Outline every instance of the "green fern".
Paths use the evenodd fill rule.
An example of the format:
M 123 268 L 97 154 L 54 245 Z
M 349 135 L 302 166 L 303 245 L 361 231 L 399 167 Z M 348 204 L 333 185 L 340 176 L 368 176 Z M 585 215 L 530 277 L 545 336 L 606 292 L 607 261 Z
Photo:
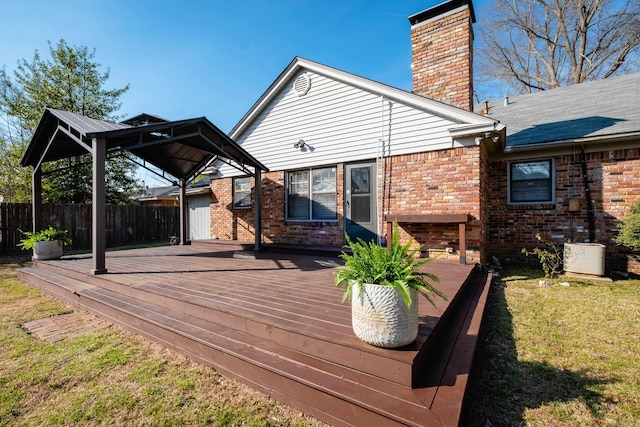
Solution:
M 18 230 L 26 237 L 20 240 L 18 246 L 25 250 L 31 250 L 36 242 L 47 241 L 59 241 L 63 245 L 67 245 L 72 243 L 71 239 L 67 236 L 68 230 L 58 230 L 51 226 L 38 232 L 33 232 Z
M 380 246 L 373 242 L 366 242 L 359 238 L 354 242 L 346 235 L 347 247 L 352 250 L 350 255 L 344 252 L 339 256 L 345 261 L 345 265 L 338 268 L 335 274 L 335 286 L 346 286 L 342 300 L 343 302 L 352 295 L 353 285 L 362 287 L 365 283 L 376 284 L 393 287 L 400 292 L 407 306 L 411 306 L 410 288 L 414 288 L 434 306 L 433 294 L 446 300 L 445 295 L 434 287 L 431 282 L 439 282 L 439 278 L 434 274 L 421 271 L 422 267 L 433 259 L 429 258 L 419 259 L 420 246 L 413 247 L 413 238 L 405 245 L 400 244 L 398 229 L 398 224 L 394 222 L 394 231 L 391 238 L 391 247 L 387 249 Z

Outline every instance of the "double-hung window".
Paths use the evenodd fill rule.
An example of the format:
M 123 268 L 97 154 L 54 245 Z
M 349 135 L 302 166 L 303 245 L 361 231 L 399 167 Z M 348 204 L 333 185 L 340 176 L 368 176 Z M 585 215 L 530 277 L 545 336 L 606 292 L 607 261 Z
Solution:
M 331 167 L 307 169 L 292 171 L 287 173 L 287 220 L 300 221 L 324 221 L 337 219 L 336 201 L 337 197 L 336 192 L 336 166 Z
M 552 159 L 540 160 L 521 162 L 512 162 L 509 166 L 509 203 L 515 204 L 548 203 L 554 203 L 555 194 L 554 189 L 554 163 Z
M 246 209 L 251 208 L 251 177 L 240 177 L 238 178 L 234 178 L 233 183 L 233 205 L 234 209 Z

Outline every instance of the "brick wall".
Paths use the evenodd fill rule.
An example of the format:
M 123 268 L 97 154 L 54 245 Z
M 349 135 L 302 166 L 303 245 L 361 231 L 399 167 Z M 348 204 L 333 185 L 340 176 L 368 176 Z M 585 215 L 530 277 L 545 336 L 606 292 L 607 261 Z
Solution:
M 442 101 L 471 111 L 473 107 L 472 103 L 473 85 L 472 79 L 473 53 L 473 42 L 472 21 L 470 10 L 467 8 L 455 13 L 413 25 L 411 29 L 413 81 L 413 92 L 433 99 Z
M 316 222 L 299 222 L 293 221 L 285 222 L 285 171 L 263 173 L 262 202 L 263 206 L 262 219 L 263 234 L 262 241 L 266 243 L 280 243 L 342 246 L 344 237 L 342 194 L 343 166 L 339 165 L 337 169 L 338 191 L 337 197 L 338 203 L 338 221 Z M 255 229 L 254 224 L 254 214 L 255 198 L 252 190 L 252 209 L 232 209 L 232 178 L 221 179 L 212 180 L 211 185 L 213 196 L 213 200 L 211 208 L 211 236 L 224 240 L 253 241 Z M 252 178 L 252 188 L 255 182 Z
M 532 248 L 536 245 L 535 234 L 540 233 L 548 238 L 564 241 L 571 239 L 576 242 L 585 242 L 589 236 L 589 225 L 585 192 L 580 163 L 581 157 L 579 153 L 575 156 L 570 154 L 555 157 L 556 177 L 556 203 L 545 205 L 507 205 L 507 176 L 508 162 L 493 162 L 489 171 L 490 195 L 489 209 L 488 246 L 489 254 L 502 258 L 522 258 L 520 251 L 523 247 Z M 640 196 L 638 181 L 640 176 L 640 148 L 622 150 L 588 153 L 586 159 L 589 187 L 593 204 L 596 241 L 606 245 L 606 271 L 618 270 L 640 273 L 640 265 L 625 248 L 619 247 L 613 240 L 616 234 L 616 225 L 629 210 L 631 203 Z M 572 214 L 569 210 L 569 201 L 573 199 L 580 200 L 580 210 Z
M 388 158 L 383 166 L 385 179 L 384 188 L 383 208 L 385 213 L 400 214 L 451 214 L 466 213 L 471 214 L 472 220 L 467 226 L 467 262 L 480 261 L 482 244 L 482 219 L 480 203 L 481 195 L 480 177 L 481 151 L 479 147 L 467 147 L 412 154 Z M 452 246 L 456 252 L 459 248 L 458 224 L 413 224 L 400 224 L 403 242 L 411 235 L 428 250 L 440 251 Z
M 385 178 L 379 185 L 383 195 L 382 201 L 384 213 L 405 214 L 442 214 L 465 213 L 471 214 L 473 219 L 467 226 L 467 261 L 479 261 L 482 242 L 480 195 L 480 178 L 481 150 L 477 147 L 451 149 L 386 158 L 381 165 Z M 338 193 L 338 222 L 285 222 L 285 171 L 263 173 L 263 241 L 267 243 L 297 243 L 342 246 L 344 233 L 343 202 L 344 165 L 340 163 L 337 167 Z M 254 237 L 253 209 L 236 210 L 232 209 L 232 178 L 212 180 L 211 236 L 226 240 L 234 239 L 252 241 Z M 412 236 L 427 249 L 441 251 L 448 247 L 458 248 L 458 224 L 444 225 L 415 225 L 403 224 L 401 230 L 403 241 Z

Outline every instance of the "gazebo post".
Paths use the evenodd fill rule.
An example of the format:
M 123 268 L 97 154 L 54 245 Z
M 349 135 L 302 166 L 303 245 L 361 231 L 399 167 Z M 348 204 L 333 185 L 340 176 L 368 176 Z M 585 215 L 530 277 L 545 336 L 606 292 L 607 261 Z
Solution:
M 186 199 L 186 190 L 187 182 L 186 178 L 180 178 L 180 191 L 179 195 L 180 211 L 180 245 L 187 245 L 191 243 L 187 239 L 188 205 Z
M 106 200 L 105 177 L 106 149 L 106 138 L 92 138 L 92 145 L 93 175 L 92 183 L 93 187 L 92 196 L 92 239 L 93 267 L 90 272 L 93 275 L 103 274 L 107 273 L 105 260 L 106 246 Z
M 42 228 L 42 171 L 40 166 L 36 166 L 33 171 L 32 176 L 32 232 L 39 232 Z
M 262 197 L 262 188 L 261 169 L 256 166 L 255 169 L 255 174 L 254 197 L 255 201 L 254 214 L 254 222 L 255 220 L 254 229 L 255 238 L 254 249 L 255 251 L 259 251 L 261 248 L 262 220 L 262 205 L 261 201 Z

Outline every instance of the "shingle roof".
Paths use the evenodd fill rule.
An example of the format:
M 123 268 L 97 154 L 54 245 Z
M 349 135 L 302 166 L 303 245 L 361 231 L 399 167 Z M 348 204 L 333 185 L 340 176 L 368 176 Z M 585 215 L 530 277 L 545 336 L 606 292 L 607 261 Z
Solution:
M 505 106 L 503 101 L 490 102 L 488 116 L 498 120 L 507 127 L 507 146 L 519 146 L 538 143 L 572 140 L 588 137 L 593 137 L 640 132 L 640 72 L 628 75 L 564 87 L 510 98 L 509 104 Z

